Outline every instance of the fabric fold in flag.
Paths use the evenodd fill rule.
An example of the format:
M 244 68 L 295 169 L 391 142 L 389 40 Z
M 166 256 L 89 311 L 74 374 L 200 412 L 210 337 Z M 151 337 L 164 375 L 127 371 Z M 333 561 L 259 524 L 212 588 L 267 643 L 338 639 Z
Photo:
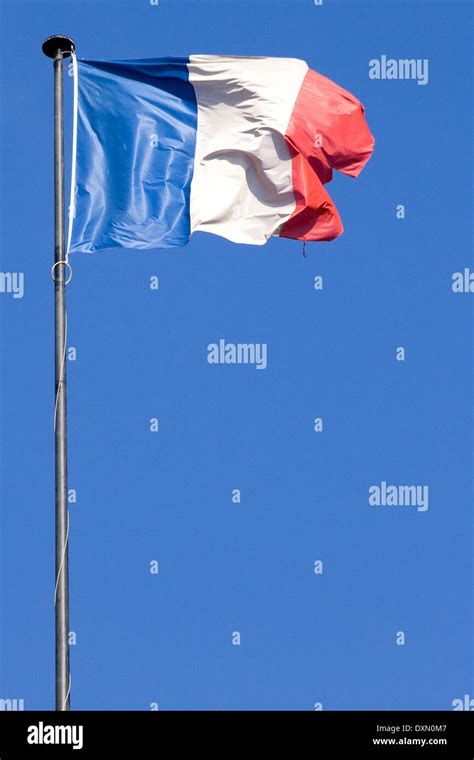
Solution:
M 125 61 L 78 61 L 78 122 L 75 201 L 70 252 L 89 252 L 118 247 L 144 249 L 185 245 L 194 231 L 207 231 L 238 243 L 264 244 L 272 235 L 303 240 L 332 240 L 343 231 L 339 214 L 325 188 L 335 169 L 354 177 L 358 175 L 373 151 L 374 141 L 364 118 L 364 108 L 356 98 L 322 75 L 310 70 L 303 60 L 283 58 L 197 55 L 189 57 Z

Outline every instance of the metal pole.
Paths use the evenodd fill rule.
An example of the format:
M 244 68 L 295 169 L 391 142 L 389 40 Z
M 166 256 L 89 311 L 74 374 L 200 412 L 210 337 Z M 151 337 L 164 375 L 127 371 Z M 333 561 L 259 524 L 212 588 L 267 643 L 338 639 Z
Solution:
M 73 40 L 56 34 L 44 41 L 42 49 L 46 56 L 54 58 L 54 188 L 55 210 L 55 253 L 53 270 L 55 293 L 55 509 L 56 531 L 55 554 L 56 579 L 55 590 L 55 638 L 56 660 L 56 710 L 65 711 L 70 710 L 69 636 L 68 541 L 67 462 L 67 416 L 65 351 L 66 347 L 66 268 L 64 263 L 65 247 L 64 216 L 64 142 L 63 119 L 63 57 L 69 56 L 74 46 Z

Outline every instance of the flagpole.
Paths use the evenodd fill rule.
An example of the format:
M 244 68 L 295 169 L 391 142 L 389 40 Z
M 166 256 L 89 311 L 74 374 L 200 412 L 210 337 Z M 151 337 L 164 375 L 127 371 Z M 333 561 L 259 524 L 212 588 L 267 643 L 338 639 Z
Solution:
M 55 587 L 55 600 L 56 710 L 67 712 L 70 708 L 69 635 L 68 542 L 67 465 L 67 408 L 66 385 L 66 298 L 67 266 L 65 258 L 64 189 L 64 139 L 63 116 L 63 58 L 71 55 L 75 43 L 70 38 L 60 35 L 54 35 L 45 40 L 42 47 L 44 54 L 54 60 L 54 165 L 55 247 L 54 264 L 52 270 L 55 292 L 55 476 L 55 524 L 56 528 L 55 555 L 56 578 Z

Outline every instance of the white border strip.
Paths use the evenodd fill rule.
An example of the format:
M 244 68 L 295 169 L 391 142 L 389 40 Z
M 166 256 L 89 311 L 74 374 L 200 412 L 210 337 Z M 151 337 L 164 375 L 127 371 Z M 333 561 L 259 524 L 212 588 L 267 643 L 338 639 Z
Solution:
M 77 132 L 78 110 L 78 69 L 76 56 L 74 50 L 71 51 L 72 58 L 73 74 L 73 123 L 72 146 L 72 157 L 71 172 L 69 213 L 68 232 L 66 254 L 65 259 L 68 260 L 72 236 L 73 222 L 75 217 L 76 205 L 76 171 L 77 149 Z

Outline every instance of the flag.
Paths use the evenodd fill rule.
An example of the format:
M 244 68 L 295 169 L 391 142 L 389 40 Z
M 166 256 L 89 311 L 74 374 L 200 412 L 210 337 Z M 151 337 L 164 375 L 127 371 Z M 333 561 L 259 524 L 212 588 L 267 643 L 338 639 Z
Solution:
M 374 141 L 366 123 L 362 103 L 335 83 L 310 69 L 304 61 L 292 58 L 195 55 L 185 58 L 166 58 L 122 61 L 78 60 L 77 143 L 72 230 L 69 251 L 88 252 L 120 247 L 137 249 L 184 246 L 194 231 L 210 232 L 241 244 L 264 244 L 271 235 L 309 241 L 333 240 L 344 231 L 339 214 L 324 186 L 331 180 L 333 169 L 356 177 L 372 154 Z

